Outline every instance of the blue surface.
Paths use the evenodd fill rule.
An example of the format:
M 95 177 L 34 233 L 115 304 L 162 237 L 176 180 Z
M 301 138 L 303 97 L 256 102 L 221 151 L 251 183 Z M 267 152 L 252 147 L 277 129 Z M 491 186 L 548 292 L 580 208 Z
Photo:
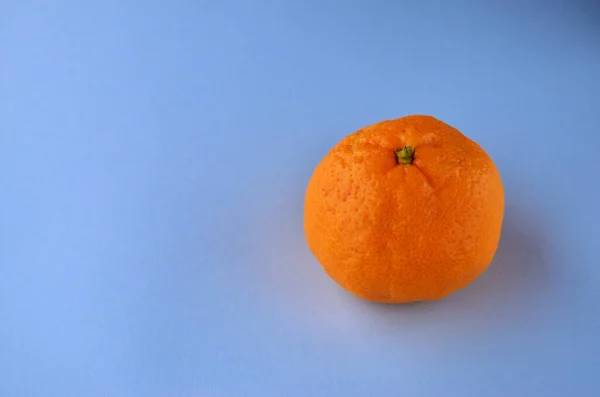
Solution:
M 442 7 L 439 2 L 245 1 L 54 1 L 3 0 L 0 9 L 0 397 L 137 396 L 272 397 L 455 396 L 600 396 L 600 252 L 598 247 L 600 202 L 598 154 L 600 147 L 600 9 L 593 1 L 459 2 Z M 328 279 L 306 247 L 302 228 L 303 192 L 314 166 L 337 141 L 364 125 L 413 113 L 429 113 L 455 126 L 480 143 L 496 161 L 505 182 L 507 205 L 502 241 L 494 263 L 478 281 L 442 302 L 395 307 L 367 303 L 351 297 Z

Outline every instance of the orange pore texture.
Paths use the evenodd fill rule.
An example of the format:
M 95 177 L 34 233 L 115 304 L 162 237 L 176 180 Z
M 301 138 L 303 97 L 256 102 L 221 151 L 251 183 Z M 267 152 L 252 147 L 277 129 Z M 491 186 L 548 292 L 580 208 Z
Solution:
M 309 182 L 305 197 L 304 228 L 308 246 L 328 275 L 342 287 L 356 296 L 372 301 L 399 303 L 440 299 L 469 284 L 483 272 L 492 261 L 499 243 L 504 210 L 504 191 L 500 175 L 492 160 L 479 145 L 454 128 L 431 116 L 413 115 L 393 120 L 383 121 L 362 129 L 346 137 L 327 154 L 316 168 Z M 414 161 L 405 165 L 397 163 L 395 150 L 406 145 L 414 147 Z

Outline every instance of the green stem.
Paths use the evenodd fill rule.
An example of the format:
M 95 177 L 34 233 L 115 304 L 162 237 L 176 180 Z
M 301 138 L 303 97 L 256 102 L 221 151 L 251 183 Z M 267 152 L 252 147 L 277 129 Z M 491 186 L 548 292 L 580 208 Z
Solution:
M 398 164 L 402 164 L 404 165 L 408 164 L 412 164 L 414 156 L 414 148 L 410 146 L 405 146 L 401 149 L 396 149 L 395 152 Z

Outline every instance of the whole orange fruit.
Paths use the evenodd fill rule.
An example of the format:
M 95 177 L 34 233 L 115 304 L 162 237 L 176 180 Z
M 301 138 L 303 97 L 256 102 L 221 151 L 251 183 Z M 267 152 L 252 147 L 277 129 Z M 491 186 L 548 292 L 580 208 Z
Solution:
M 453 127 L 431 116 L 412 115 L 392 120 L 386 120 L 361 129 L 342 139 L 318 164 L 308 184 L 305 197 L 304 228 L 308 246 L 329 276 L 342 287 L 354 295 L 372 301 L 396 303 L 441 299 L 471 283 L 488 267 L 498 247 L 504 212 L 504 190 L 499 172 L 492 160 L 480 146 Z

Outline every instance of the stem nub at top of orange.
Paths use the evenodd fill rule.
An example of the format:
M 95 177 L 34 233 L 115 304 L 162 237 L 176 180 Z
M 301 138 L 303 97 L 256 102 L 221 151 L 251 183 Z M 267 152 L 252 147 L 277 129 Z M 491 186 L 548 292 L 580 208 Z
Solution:
M 500 175 L 492 160 L 480 146 L 453 127 L 431 116 L 414 115 L 391 120 L 383 121 L 361 129 L 342 139 L 318 164 L 309 182 L 305 197 L 304 228 L 308 246 L 329 276 L 347 291 L 367 300 L 394 303 L 441 299 L 474 281 L 490 265 L 499 244 L 504 211 L 504 191 Z

